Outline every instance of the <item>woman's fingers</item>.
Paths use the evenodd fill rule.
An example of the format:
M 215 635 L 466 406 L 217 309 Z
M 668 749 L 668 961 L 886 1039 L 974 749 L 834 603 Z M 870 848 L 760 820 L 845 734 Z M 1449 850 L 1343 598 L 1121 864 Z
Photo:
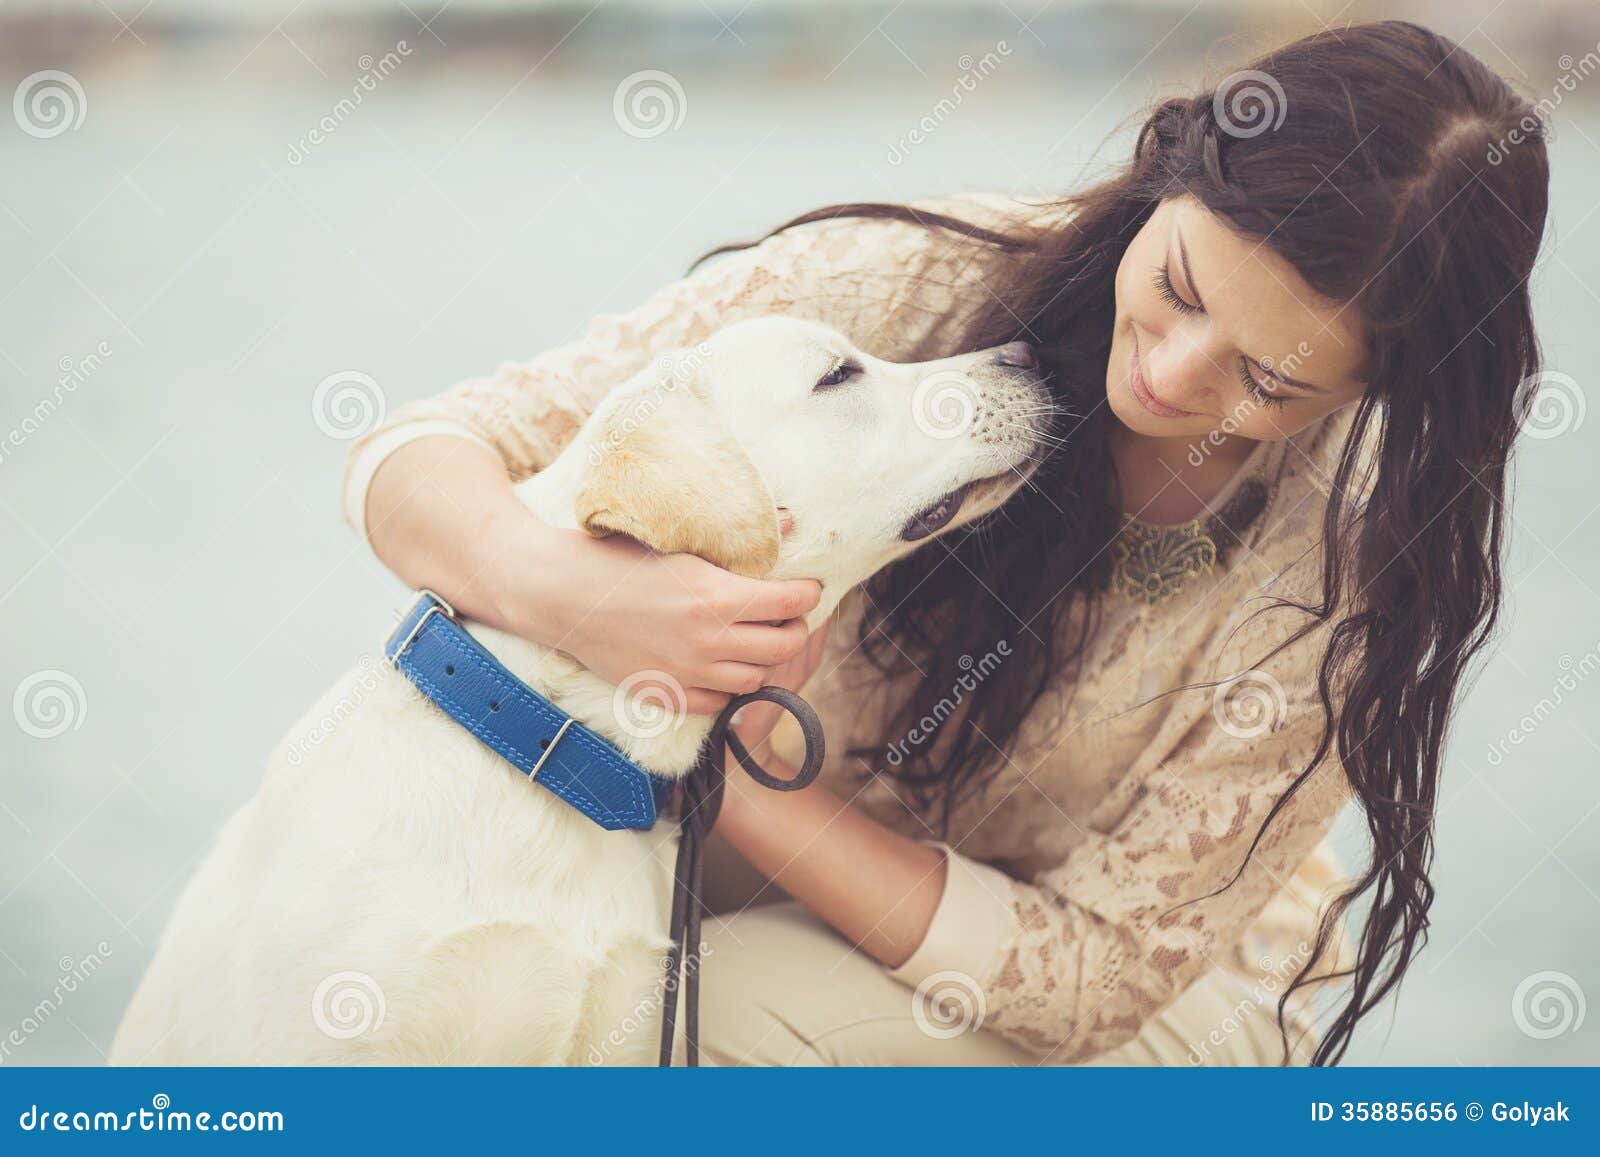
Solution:
M 719 658 L 770 668 L 786 663 L 804 650 L 807 644 L 808 634 L 804 621 L 800 619 L 793 619 L 778 625 L 752 623 L 737 623 L 728 629 L 729 638 L 727 647 L 719 647 Z
M 734 626 L 742 659 L 715 661 L 695 678 L 697 684 L 686 691 L 686 710 L 691 714 L 717 714 L 735 697 L 772 683 L 798 690 L 819 667 L 834 616 L 830 617 L 813 631 L 808 631 L 802 621 L 795 620 L 776 626 L 742 623 Z M 747 726 L 750 720 L 765 713 L 773 716 L 757 733 L 763 736 L 781 711 L 767 704 L 751 704 L 741 715 L 741 722 Z
M 766 684 L 769 672 L 768 666 L 736 662 L 721 661 L 712 664 L 706 672 L 697 681 L 700 687 L 733 695 L 747 694 Z
M 702 688 L 691 688 L 685 694 L 685 710 L 692 715 L 716 715 L 733 699 L 731 695 Z
M 821 588 L 819 583 L 811 579 L 794 580 L 742 580 L 741 588 L 736 592 L 736 620 L 748 622 L 782 622 L 800 617 L 815 608 L 820 600 Z

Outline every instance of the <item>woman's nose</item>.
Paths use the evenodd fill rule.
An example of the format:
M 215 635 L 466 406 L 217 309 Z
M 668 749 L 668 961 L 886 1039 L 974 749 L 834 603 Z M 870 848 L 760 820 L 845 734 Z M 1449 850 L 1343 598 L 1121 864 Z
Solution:
M 1218 370 L 1201 344 L 1185 340 L 1179 334 L 1169 334 L 1150 352 L 1146 376 L 1152 387 L 1170 405 L 1187 408 L 1186 402 L 1198 402 L 1202 396 L 1213 389 L 1212 380 Z
M 1037 368 L 1038 362 L 1035 350 L 1028 342 L 1014 341 L 999 347 L 995 354 L 995 363 L 1001 366 L 1030 370 Z

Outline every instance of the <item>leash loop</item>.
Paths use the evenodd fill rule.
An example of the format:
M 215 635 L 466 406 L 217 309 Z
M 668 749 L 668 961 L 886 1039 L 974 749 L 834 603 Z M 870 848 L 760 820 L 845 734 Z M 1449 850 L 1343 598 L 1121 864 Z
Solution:
M 821 721 L 809 703 L 787 688 L 769 685 L 733 699 L 717 716 L 697 763 L 682 782 L 683 802 L 669 933 L 671 944 L 665 964 L 665 980 L 659 1066 L 671 1067 L 676 1024 L 678 985 L 684 988 L 684 1028 L 687 1066 L 698 1067 L 699 964 L 702 920 L 706 910 L 703 901 L 703 845 L 720 812 L 725 786 L 724 749 L 732 753 L 741 768 L 758 784 L 775 791 L 797 791 L 811 784 L 820 772 L 826 749 Z M 791 779 L 781 779 L 765 771 L 730 727 L 738 709 L 757 701 L 772 702 L 794 717 L 804 737 L 805 753 L 798 771 Z

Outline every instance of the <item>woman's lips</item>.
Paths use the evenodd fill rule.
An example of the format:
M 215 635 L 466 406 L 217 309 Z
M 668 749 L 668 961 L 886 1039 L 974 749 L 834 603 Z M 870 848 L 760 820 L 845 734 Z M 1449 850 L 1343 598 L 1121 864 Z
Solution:
M 1182 410 L 1171 406 L 1159 399 L 1149 387 L 1141 371 L 1137 339 L 1136 334 L 1133 338 L 1133 349 L 1130 359 L 1130 368 L 1129 379 L 1131 390 L 1140 404 L 1155 415 L 1166 418 L 1176 418 L 1192 416 L 1192 412 Z

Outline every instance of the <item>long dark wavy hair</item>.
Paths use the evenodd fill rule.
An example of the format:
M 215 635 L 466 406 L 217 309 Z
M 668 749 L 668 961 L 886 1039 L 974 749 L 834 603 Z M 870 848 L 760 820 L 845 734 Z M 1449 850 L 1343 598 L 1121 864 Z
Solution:
M 1541 363 L 1527 288 L 1546 222 L 1548 171 L 1542 128 L 1533 106 L 1465 50 L 1415 23 L 1384 22 L 1320 32 L 1262 56 L 1212 90 L 1159 102 L 1143 121 L 1130 163 L 1113 177 L 1063 200 L 1073 224 L 1054 231 L 996 232 L 956 218 L 883 202 L 826 206 L 779 227 L 846 216 L 908 221 L 1011 253 L 1003 282 L 986 279 L 993 300 L 961 336 L 967 350 L 1023 339 L 1037 346 L 1062 411 L 1079 416 L 1027 487 L 1003 509 L 1015 532 L 966 535 L 945 551 L 914 554 L 874 579 L 860 644 L 886 674 L 922 670 L 916 690 L 884 727 L 885 744 L 941 710 L 939 701 L 997 636 L 1011 637 L 1014 655 L 967 696 L 962 719 L 937 750 L 910 750 L 886 770 L 948 829 L 953 808 L 990 779 L 1024 719 L 1050 683 L 1084 651 L 1106 581 L 1106 546 L 1121 529 L 1104 385 L 1114 321 L 1114 276 L 1127 245 L 1163 200 L 1184 194 L 1289 262 L 1315 291 L 1354 310 L 1366 333 L 1368 376 L 1331 487 L 1322 536 L 1322 599 L 1297 606 L 1307 619 L 1289 644 L 1323 625 L 1331 631 L 1317 681 L 1325 728 L 1309 762 L 1258 829 L 1239 874 L 1291 796 L 1334 751 L 1364 812 L 1373 847 L 1369 867 L 1324 915 L 1313 951 L 1278 1003 L 1281 1036 L 1289 995 L 1312 980 L 1351 978 L 1350 996 L 1316 1047 L 1313 1064 L 1338 1064 L 1359 1020 L 1395 989 L 1428 935 L 1434 819 L 1445 732 L 1464 675 L 1494 629 L 1502 598 L 1501 554 L 1509 455 Z M 1347 909 L 1372 893 L 1353 969 L 1316 976 Z M 1358 478 L 1358 449 L 1372 435 L 1376 472 Z

